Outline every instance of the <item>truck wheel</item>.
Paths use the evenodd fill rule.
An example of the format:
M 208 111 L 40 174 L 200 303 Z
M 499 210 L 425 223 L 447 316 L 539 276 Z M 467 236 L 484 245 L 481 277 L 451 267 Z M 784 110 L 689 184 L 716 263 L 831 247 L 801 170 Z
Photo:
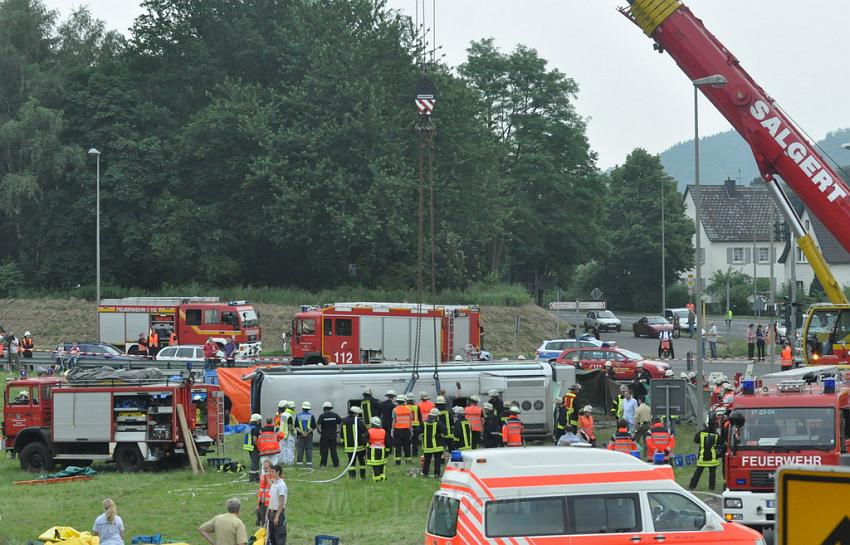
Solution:
M 43 443 L 37 442 L 28 444 L 24 447 L 19 456 L 21 468 L 26 471 L 33 472 L 39 472 L 53 469 L 53 461 L 51 457 L 49 449 Z
M 121 444 L 116 447 L 114 455 L 114 460 L 120 472 L 138 472 L 144 470 L 144 459 L 137 445 L 133 444 Z

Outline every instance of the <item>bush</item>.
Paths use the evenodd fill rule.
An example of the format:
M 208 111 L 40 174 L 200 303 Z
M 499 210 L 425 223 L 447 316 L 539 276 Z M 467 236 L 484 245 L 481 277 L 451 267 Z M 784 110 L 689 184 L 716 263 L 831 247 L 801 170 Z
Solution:
M 0 295 L 5 296 L 10 296 L 16 293 L 24 284 L 24 276 L 17 264 L 13 263 L 7 263 L 0 266 Z

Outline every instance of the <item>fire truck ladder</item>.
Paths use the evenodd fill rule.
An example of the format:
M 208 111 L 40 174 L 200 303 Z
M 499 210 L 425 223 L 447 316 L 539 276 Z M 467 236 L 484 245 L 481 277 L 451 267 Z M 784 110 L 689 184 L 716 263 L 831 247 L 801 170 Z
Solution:
M 216 400 L 217 420 L 216 451 L 217 457 L 222 458 L 224 457 L 225 445 L 225 413 L 224 392 L 220 390 L 213 392 Z

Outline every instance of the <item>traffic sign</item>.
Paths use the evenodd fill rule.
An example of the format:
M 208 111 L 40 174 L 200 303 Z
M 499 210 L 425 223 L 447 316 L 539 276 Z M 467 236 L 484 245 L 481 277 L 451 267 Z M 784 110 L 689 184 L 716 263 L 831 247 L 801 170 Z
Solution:
M 590 293 L 591 297 L 595 300 L 599 300 L 603 297 L 603 292 L 598 288 L 594 288 Z
M 694 294 L 694 290 L 692 286 L 690 286 L 687 288 L 687 292 L 689 296 L 692 296 Z
M 777 503 L 777 544 L 782 545 L 797 545 L 801 544 L 824 545 L 841 545 L 850 544 L 850 502 L 846 501 L 850 493 L 850 468 L 833 466 L 781 466 L 776 476 Z

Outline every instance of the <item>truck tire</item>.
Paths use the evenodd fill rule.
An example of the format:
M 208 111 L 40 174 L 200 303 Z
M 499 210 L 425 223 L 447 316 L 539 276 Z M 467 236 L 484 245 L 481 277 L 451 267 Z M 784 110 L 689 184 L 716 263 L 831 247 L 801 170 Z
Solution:
M 34 442 L 25 446 L 19 454 L 20 465 L 23 470 L 31 472 L 39 472 L 53 469 L 53 461 L 47 446 L 40 442 Z
M 144 470 L 144 459 L 137 445 L 124 443 L 117 446 L 114 453 L 114 460 L 119 471 L 124 472 L 138 472 Z

